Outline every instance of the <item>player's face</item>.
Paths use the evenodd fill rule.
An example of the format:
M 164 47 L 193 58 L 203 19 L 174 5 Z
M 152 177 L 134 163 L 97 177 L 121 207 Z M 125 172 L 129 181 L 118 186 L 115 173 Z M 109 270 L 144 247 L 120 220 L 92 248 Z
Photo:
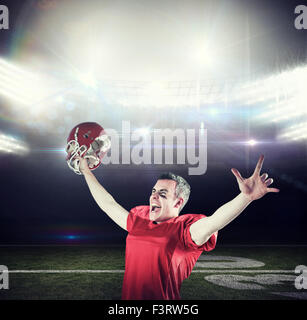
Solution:
M 176 197 L 176 182 L 172 180 L 162 179 L 164 180 L 158 180 L 152 190 L 152 193 L 150 197 L 150 214 L 149 216 L 151 221 L 161 222 L 177 216 L 178 216 L 179 212 L 179 208 L 182 202 L 182 199 Z

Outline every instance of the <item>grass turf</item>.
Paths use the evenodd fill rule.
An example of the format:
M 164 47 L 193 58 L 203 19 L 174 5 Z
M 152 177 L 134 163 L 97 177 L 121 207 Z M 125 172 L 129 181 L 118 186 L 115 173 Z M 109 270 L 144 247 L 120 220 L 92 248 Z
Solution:
M 120 299 L 122 282 L 124 273 L 37 273 L 33 274 L 21 273 L 9 273 L 10 286 L 9 290 L 0 289 L 0 300 L 54 299 L 61 300 L 116 300 Z M 124 247 L 82 246 L 1 246 L 0 251 L 0 265 L 5 265 L 11 270 L 124 270 Z M 233 289 L 209 282 L 204 278 L 215 273 L 192 273 L 190 277 L 183 282 L 181 290 L 181 299 L 212 300 L 240 300 L 244 299 L 267 300 L 282 300 L 291 298 L 274 294 L 271 292 L 299 292 L 294 286 L 294 281 L 288 281 L 277 284 L 264 284 L 262 289 L 254 290 L 245 290 Z M 219 247 L 207 254 L 211 255 L 241 257 L 248 258 L 264 262 L 265 266 L 251 269 L 268 270 L 293 270 L 292 276 L 295 277 L 294 270 L 297 265 L 307 265 L 307 247 Z M 253 273 L 244 274 L 239 271 L 231 274 L 253 277 Z

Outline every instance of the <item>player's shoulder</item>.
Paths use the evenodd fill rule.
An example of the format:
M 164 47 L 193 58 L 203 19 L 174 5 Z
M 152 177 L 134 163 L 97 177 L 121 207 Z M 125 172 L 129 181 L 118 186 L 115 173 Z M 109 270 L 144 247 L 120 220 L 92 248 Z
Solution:
M 188 214 L 183 214 L 179 216 L 178 216 L 176 220 L 179 222 L 188 223 L 196 222 L 198 220 L 202 218 L 204 218 L 207 216 L 203 214 L 192 214 L 186 213 Z
M 147 205 L 141 205 L 133 207 L 130 211 L 130 213 L 135 215 L 135 214 L 141 217 L 147 217 L 149 213 L 149 208 L 151 208 Z

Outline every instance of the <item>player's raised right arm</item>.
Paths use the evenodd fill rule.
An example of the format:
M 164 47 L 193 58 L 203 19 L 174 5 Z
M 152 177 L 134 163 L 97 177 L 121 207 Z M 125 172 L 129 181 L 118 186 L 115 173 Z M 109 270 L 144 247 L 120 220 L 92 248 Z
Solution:
M 96 178 L 89 168 L 86 159 L 79 158 L 80 164 L 80 169 L 84 176 L 91 193 L 94 199 L 100 208 L 116 223 L 122 228 L 127 231 L 127 219 L 129 212 L 116 202 L 114 199 L 97 180 Z

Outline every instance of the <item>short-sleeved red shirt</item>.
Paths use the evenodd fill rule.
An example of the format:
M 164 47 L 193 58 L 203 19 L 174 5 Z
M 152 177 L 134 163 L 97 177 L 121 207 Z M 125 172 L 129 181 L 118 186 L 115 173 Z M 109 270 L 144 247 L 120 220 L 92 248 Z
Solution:
M 122 300 L 173 300 L 180 299 L 180 288 L 183 280 L 189 276 L 198 258 L 203 251 L 209 251 L 215 248 L 217 237 L 217 233 L 213 234 L 207 242 L 200 246 L 196 245 L 191 238 L 189 227 L 196 221 L 207 216 L 200 214 L 185 214 L 168 220 L 158 224 L 149 219 L 149 206 L 137 206 L 130 211 L 127 221 L 127 230 L 129 233 L 126 240 L 126 247 L 125 270 L 122 292 Z

